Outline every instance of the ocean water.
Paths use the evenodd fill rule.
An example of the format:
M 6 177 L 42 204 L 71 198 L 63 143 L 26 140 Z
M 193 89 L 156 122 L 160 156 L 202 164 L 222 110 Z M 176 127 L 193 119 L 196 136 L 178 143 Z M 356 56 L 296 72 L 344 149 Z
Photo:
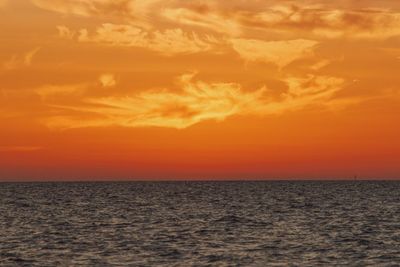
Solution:
M 379 266 L 400 266 L 400 182 L 159 182 L 128 182 L 124 183 L 0 183 L 0 266 L 214 266 Z

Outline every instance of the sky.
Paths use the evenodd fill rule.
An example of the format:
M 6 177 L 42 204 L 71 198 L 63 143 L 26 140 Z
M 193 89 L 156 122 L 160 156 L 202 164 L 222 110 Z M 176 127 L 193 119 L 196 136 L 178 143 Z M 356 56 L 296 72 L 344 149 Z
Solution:
M 77 180 L 248 179 L 353 179 L 356 175 L 361 179 L 400 179 L 400 2 L 396 0 L 279 0 L 207 0 L 0 0 L 0 180 Z

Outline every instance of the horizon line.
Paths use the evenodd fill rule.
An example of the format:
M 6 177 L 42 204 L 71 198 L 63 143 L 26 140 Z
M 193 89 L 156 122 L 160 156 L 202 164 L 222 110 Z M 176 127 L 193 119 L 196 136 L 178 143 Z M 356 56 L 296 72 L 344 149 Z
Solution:
M 205 182 L 383 182 L 387 181 L 400 182 L 400 178 L 359 178 L 355 179 L 345 178 L 336 178 L 322 179 L 306 178 L 296 179 L 298 178 L 290 179 L 287 178 L 283 179 L 276 178 L 254 179 L 231 179 L 233 178 L 225 179 L 208 179 L 204 178 L 198 179 L 170 179 L 168 178 L 162 179 L 157 179 L 56 179 L 52 180 L 48 179 L 31 179 L 33 180 L 26 179 L 0 180 L 0 183 L 108 183 L 141 182 Z

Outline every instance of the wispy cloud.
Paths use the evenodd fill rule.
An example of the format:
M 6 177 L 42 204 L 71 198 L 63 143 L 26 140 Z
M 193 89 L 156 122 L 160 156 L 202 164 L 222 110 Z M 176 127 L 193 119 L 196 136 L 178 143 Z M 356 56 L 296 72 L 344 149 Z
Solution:
M 117 83 L 117 82 L 114 75 L 109 73 L 105 73 L 107 74 L 102 74 L 99 78 L 99 80 L 100 82 L 103 87 L 114 87 Z
M 247 61 L 258 61 L 275 64 L 281 68 L 301 58 L 309 56 L 313 54 L 313 48 L 319 43 L 311 40 L 306 40 L 302 39 L 285 41 L 267 41 L 243 39 L 232 39 L 232 42 L 234 50 L 239 53 L 240 56 Z
M 148 14 L 156 4 L 164 2 L 161 0 L 30 0 L 38 7 L 48 10 L 64 14 L 87 17 L 110 18 L 115 18 L 124 21 L 128 21 L 131 23 L 136 23 L 144 27 L 148 26 L 152 23 L 148 23 Z
M 181 92 L 163 89 L 146 91 L 132 95 L 103 97 L 99 98 L 86 98 L 75 105 L 51 105 L 65 115 L 45 118 L 45 122 L 50 128 L 61 129 L 88 127 L 106 127 L 111 126 L 134 127 L 164 127 L 182 129 L 189 127 L 200 122 L 209 120 L 220 121 L 235 115 L 255 115 L 262 116 L 276 114 L 303 109 L 307 107 L 328 108 L 337 108 L 360 101 L 360 99 L 352 101 L 337 101 L 335 94 L 343 89 L 345 81 L 339 78 L 325 76 L 289 77 L 284 80 L 288 89 L 277 97 L 272 90 L 265 87 L 250 91 L 235 83 L 211 83 L 195 80 L 193 74 L 188 74 L 180 77 Z
M 62 85 L 52 84 L 44 85 L 33 89 L 34 93 L 38 96 L 44 101 L 49 100 L 47 99 L 53 98 L 58 99 L 64 97 L 81 97 L 87 93 L 93 88 L 97 89 L 100 86 L 105 88 L 112 87 L 116 86 L 117 82 L 114 74 L 109 73 L 105 73 L 100 75 L 97 82 L 91 82 L 71 84 Z
M 86 29 L 79 29 L 77 36 L 77 41 L 84 42 L 95 43 L 112 46 L 145 48 L 167 56 L 179 54 L 189 54 L 213 50 L 218 42 L 214 37 L 207 35 L 199 35 L 194 32 L 185 32 L 181 29 L 177 28 L 173 29 L 167 29 L 163 31 L 147 31 L 141 28 L 127 24 L 119 25 L 108 23 L 98 28 L 95 33 L 91 33 Z M 59 26 L 58 28 L 60 37 L 71 39 L 72 37 L 76 35 L 75 32 L 64 26 Z
M 221 38 L 219 39 L 209 35 L 199 35 L 193 32 L 185 32 L 180 29 L 169 29 L 162 31 L 158 31 L 150 32 L 135 26 L 127 25 L 104 24 L 93 33 L 89 33 L 87 29 L 82 29 L 77 32 L 71 30 L 63 25 L 58 27 L 60 37 L 69 39 L 76 35 L 76 41 L 94 43 L 104 45 L 122 47 L 134 47 L 147 49 L 166 56 L 170 56 L 182 54 L 190 54 L 202 52 L 227 53 L 233 48 L 245 61 L 258 61 L 275 64 L 281 68 L 299 59 L 313 55 L 313 50 L 320 43 L 313 40 L 299 39 L 279 41 L 266 41 L 254 39 L 238 38 Z
M 23 67 L 28 67 L 32 65 L 35 55 L 39 52 L 41 48 L 37 47 L 25 53 L 21 54 L 14 54 L 13 56 L 3 63 L 3 68 L 7 70 L 11 70 L 16 69 Z
M 62 85 L 45 85 L 34 89 L 35 94 L 41 97 L 42 100 L 46 100 L 50 97 L 54 97 L 58 98 L 61 96 L 79 96 L 83 94 L 87 89 L 89 86 L 89 84 L 83 83 L 82 84 Z
M 68 128 L 102 126 L 147 127 L 167 127 L 181 129 L 205 120 L 212 120 L 221 121 L 228 117 L 236 114 L 245 113 L 260 100 L 264 89 L 260 89 L 253 92 L 244 92 L 240 85 L 231 83 L 208 83 L 200 81 L 192 81 L 193 75 L 185 75 L 180 78 L 180 83 L 182 87 L 182 92 L 174 92 L 166 90 L 157 90 L 147 91 L 136 95 L 120 97 L 91 98 L 85 100 L 86 106 L 63 106 L 64 109 L 91 113 L 101 117 L 96 119 L 86 120 L 66 116 L 51 118 L 46 122 L 50 127 L 57 128 Z
M 109 14 L 113 14 L 129 16 L 134 16 L 135 12 L 143 11 L 143 9 L 135 8 L 139 6 L 144 7 L 148 6 L 138 2 L 142 2 L 149 4 L 156 1 L 143 0 L 139 1 L 131 0 L 31 0 L 34 4 L 41 8 L 57 12 L 67 14 L 71 14 L 85 16 L 96 16 Z
M 75 37 L 76 33 L 66 26 L 62 25 L 60 25 L 56 27 L 58 32 L 58 36 L 61 38 L 65 39 L 69 39 L 71 40 Z
M 369 8 L 369 4 L 364 4 L 364 7 L 351 8 L 352 4 L 342 9 L 338 8 L 321 1 L 315 1 L 302 5 L 301 3 L 289 1 L 283 1 L 279 4 L 273 3 L 265 3 L 263 4 L 259 1 L 249 1 L 247 7 L 254 7 L 252 8 L 243 8 L 244 5 L 237 4 L 236 8 L 232 8 L 229 4 L 211 5 L 196 5 L 174 8 L 165 9 L 162 14 L 165 18 L 177 23 L 194 26 L 198 26 L 228 35 L 232 36 L 247 32 L 248 30 L 255 29 L 292 36 L 294 31 L 297 34 L 301 33 L 307 36 L 313 36 L 323 38 L 384 38 L 400 34 L 400 13 L 391 9 L 375 8 Z
M 310 32 L 317 36 L 331 38 L 346 37 L 350 38 L 387 37 L 400 34 L 399 25 L 400 27 L 400 13 L 386 9 L 338 9 L 321 6 L 308 6 L 304 7 L 300 5 L 291 4 L 289 5 L 283 5 L 273 6 L 261 12 L 237 12 L 234 17 L 244 26 L 265 29 L 270 29 L 289 32 L 293 31 L 305 33 Z
M 279 5 L 276 1 L 247 1 L 235 0 L 227 2 L 214 0 L 208 1 L 158 0 L 31 0 L 37 7 L 65 14 L 70 14 L 88 17 L 111 18 L 124 23 L 139 25 L 148 29 L 158 29 L 161 23 L 176 25 L 176 28 L 182 28 L 186 26 L 211 30 L 224 36 L 237 37 L 244 37 L 248 31 L 253 29 L 293 36 L 293 32 L 300 33 L 307 36 L 313 35 L 322 38 L 384 38 L 400 34 L 400 13 L 392 6 L 399 5 L 394 1 L 380 5 L 374 3 L 383 1 L 365 2 L 359 4 L 354 1 L 341 1 L 347 4 L 334 4 L 324 1 L 279 1 Z
M 176 23 L 209 29 L 221 33 L 225 35 L 235 36 L 239 36 L 242 32 L 241 25 L 237 21 L 233 20 L 228 17 L 224 17 L 216 13 L 210 12 L 211 8 L 198 8 L 194 9 L 182 8 L 178 8 L 172 9 L 165 9 L 162 14 L 166 18 Z
M 266 105 L 262 106 L 260 112 L 266 114 L 280 114 L 284 112 L 299 110 L 308 107 L 315 106 L 319 108 L 340 108 L 343 106 L 339 106 L 339 101 L 335 98 L 335 94 L 342 90 L 345 84 L 345 80 L 336 77 L 322 76 L 308 75 L 305 77 L 289 77 L 285 79 L 287 86 L 287 91 L 281 94 L 280 99 L 270 102 Z M 354 101 L 340 102 L 345 104 L 349 104 L 359 102 L 360 98 Z

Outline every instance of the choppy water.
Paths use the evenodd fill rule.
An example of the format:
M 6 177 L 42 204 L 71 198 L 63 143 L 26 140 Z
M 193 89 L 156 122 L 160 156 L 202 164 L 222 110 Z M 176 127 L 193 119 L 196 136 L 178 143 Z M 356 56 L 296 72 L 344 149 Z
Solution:
M 249 266 L 372 265 L 391 266 L 400 264 L 400 182 L 201 182 L 131 183 L 0 183 L 0 266 L 107 266 L 111 265 L 148 266 Z

